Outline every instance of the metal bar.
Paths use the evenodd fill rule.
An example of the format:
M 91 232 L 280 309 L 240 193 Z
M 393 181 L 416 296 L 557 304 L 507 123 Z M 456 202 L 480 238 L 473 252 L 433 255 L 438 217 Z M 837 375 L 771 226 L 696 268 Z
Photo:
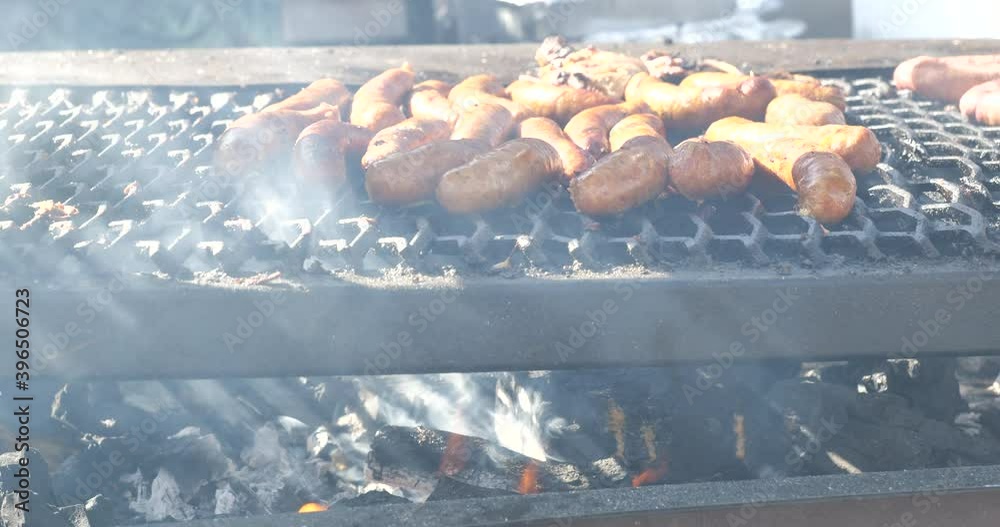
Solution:
M 591 279 L 542 278 L 446 280 L 386 285 L 377 280 L 307 281 L 279 288 L 121 280 L 88 289 L 35 286 L 31 292 L 34 377 L 139 379 L 144 378 L 212 378 L 236 376 L 337 375 L 534 370 L 666 365 L 679 362 L 772 359 L 815 360 L 936 355 L 977 355 L 997 353 L 1000 331 L 1000 283 L 996 264 L 981 269 L 918 271 L 796 271 L 781 277 L 769 270 L 743 269 L 709 275 L 695 271 L 634 274 Z M 26 286 L 0 278 L 0 292 Z M 3 333 L 13 334 L 13 319 L 3 319 Z M 1 363 L 0 370 L 6 375 L 13 364 Z
M 677 485 L 447 501 L 418 504 L 343 508 L 313 514 L 203 520 L 180 524 L 156 524 L 160 527 L 297 527 L 385 525 L 405 525 L 415 527 L 472 527 L 510 525 L 560 525 L 616 527 L 637 526 L 679 526 L 728 527 L 736 524 L 751 527 L 842 527 L 846 525 L 918 525 L 930 527 L 993 527 L 1000 512 L 1000 466 L 916 470 L 899 472 L 687 484 Z
M 487 72 L 509 80 L 530 68 L 537 43 L 507 45 L 327 47 L 152 50 L 120 51 L 116 50 L 25 53 L 0 53 L 0 62 L 5 66 L 0 73 L 0 84 L 25 85 L 121 86 L 150 85 L 203 86 L 304 83 L 329 75 L 350 84 L 360 84 L 378 72 L 406 61 L 428 76 L 449 79 Z M 760 72 L 779 70 L 800 71 L 824 71 L 892 68 L 901 61 L 913 56 L 994 53 L 1000 52 L 1000 40 L 951 40 L 863 41 L 819 39 L 776 42 L 726 42 L 668 45 L 653 43 L 601 46 L 636 55 L 655 47 L 690 59 L 715 58 L 746 66 Z

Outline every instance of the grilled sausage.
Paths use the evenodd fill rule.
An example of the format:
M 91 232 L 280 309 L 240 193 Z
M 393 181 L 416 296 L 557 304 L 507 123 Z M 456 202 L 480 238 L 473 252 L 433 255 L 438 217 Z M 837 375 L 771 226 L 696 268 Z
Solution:
M 299 179 L 312 182 L 321 182 L 331 188 L 339 188 L 347 180 L 347 155 L 352 154 L 360 154 L 371 141 L 373 135 L 370 129 L 333 120 L 323 120 L 306 127 L 297 138 L 293 151 L 293 171 Z
M 716 141 L 725 140 L 732 141 L 746 148 L 747 143 L 767 142 L 790 138 L 799 139 L 815 144 L 817 148 L 836 154 L 842 157 L 852 169 L 860 174 L 871 172 L 881 159 L 881 145 L 873 133 L 865 127 L 840 125 L 811 126 L 799 125 L 778 125 L 752 122 L 738 117 L 730 117 L 716 122 L 709 127 L 705 134 L 706 139 Z
M 786 124 L 818 126 L 830 124 L 845 125 L 846 121 L 843 112 L 834 105 L 826 102 L 814 101 L 797 94 L 780 95 L 769 103 L 765 119 L 765 123 L 782 125 Z
M 856 180 L 850 168 L 841 157 L 815 144 L 799 139 L 782 139 L 774 141 L 745 142 L 740 145 L 752 155 L 759 170 L 780 180 L 798 193 L 799 213 L 813 217 L 822 223 L 831 224 L 838 223 L 847 217 L 853 207 L 856 197 Z
M 453 213 L 473 213 L 516 204 L 530 193 L 536 190 L 549 178 L 562 172 L 563 168 L 558 152 L 546 142 L 530 138 L 521 138 L 510 141 L 462 166 L 445 173 L 438 186 L 436 193 L 437 199 L 444 208 Z
M 964 94 L 960 101 L 960 110 L 969 118 L 990 126 L 1000 126 L 1000 90 L 1000 80 L 996 80 L 977 85 Z
M 615 151 L 631 139 L 642 136 L 665 137 L 666 133 L 661 119 L 655 115 L 647 113 L 628 115 L 612 127 L 609 133 L 609 143 L 611 151 Z
M 451 90 L 451 85 L 439 80 L 429 80 L 417 84 L 413 89 L 409 99 L 408 105 L 411 117 L 419 119 L 433 119 L 445 121 L 450 121 L 452 116 L 451 103 L 447 97 Z
M 901 63 L 894 72 L 894 82 L 898 88 L 911 90 L 926 97 L 949 102 L 958 102 L 965 93 L 977 85 L 993 80 L 1000 79 L 1000 55 L 979 55 L 973 56 L 938 57 L 920 56 Z
M 451 128 L 447 122 L 440 120 L 431 120 L 411 118 L 379 131 L 372 138 L 361 161 L 362 167 L 366 168 L 373 163 L 399 152 L 405 152 L 429 143 L 447 139 L 451 132 Z
M 689 199 L 696 201 L 718 197 L 725 197 L 743 192 L 749 185 L 755 169 L 754 160 L 748 152 L 736 144 L 728 141 L 713 142 L 702 138 L 685 140 L 677 146 L 669 161 L 669 176 L 671 184 L 677 191 Z
M 487 74 L 480 74 L 466 78 L 452 88 L 448 96 L 453 105 L 458 104 L 460 105 L 462 100 L 480 94 L 487 94 L 500 97 L 505 95 L 505 91 L 503 85 L 495 76 Z
M 401 67 L 389 69 L 370 80 L 361 86 L 355 94 L 350 117 L 350 123 L 365 127 L 375 132 L 403 121 L 405 116 L 399 107 L 408 91 L 412 88 L 414 80 L 414 73 L 409 64 L 405 64 Z
M 671 148 L 664 138 L 644 136 L 635 138 L 597 162 L 591 169 L 573 180 L 570 185 L 571 197 L 577 209 L 584 214 L 601 216 L 621 213 L 655 198 L 667 189 L 668 183 L 668 167 Z
M 322 104 L 310 110 L 301 110 L 283 109 L 247 115 L 233 122 L 221 136 L 213 158 L 213 167 L 217 174 L 226 174 L 234 176 L 249 176 L 262 170 L 268 166 L 287 161 L 292 151 L 292 146 L 302 130 L 311 124 L 324 119 L 339 119 L 339 109 L 333 106 Z
M 785 74 L 781 75 L 764 76 L 773 84 L 777 96 L 789 95 L 793 94 L 802 96 L 810 100 L 832 104 L 842 111 L 846 108 L 845 94 L 839 87 L 831 85 L 825 85 L 818 79 L 810 76 L 795 74 Z M 681 81 L 680 86 L 704 88 L 719 86 L 727 86 L 744 81 L 751 77 L 739 74 L 720 72 L 700 72 L 689 75 Z
M 342 83 L 334 79 L 325 78 L 314 81 L 297 93 L 283 100 L 265 107 L 261 112 L 270 112 L 278 110 L 309 110 L 323 103 L 343 108 L 351 99 L 351 93 Z
M 594 164 L 594 158 L 588 153 L 575 144 L 563 131 L 555 121 L 542 117 L 525 119 L 519 126 L 519 136 L 523 138 L 532 138 L 545 141 L 559 153 L 563 168 L 563 173 L 568 181 L 588 169 Z
M 514 118 L 508 110 L 502 106 L 489 103 L 485 103 L 463 111 L 459 115 L 455 123 L 451 139 L 475 139 L 483 141 L 491 146 L 495 146 L 503 142 L 510 134 L 515 124 Z
M 394 154 L 371 165 L 365 174 L 365 187 L 370 198 L 377 203 L 396 205 L 407 205 L 432 198 L 440 180 L 444 173 L 463 165 L 490 149 L 490 145 L 478 140 L 465 139 L 463 140 L 444 140 L 428 144 L 407 152 Z
M 567 124 L 565 128 L 566 135 L 577 145 L 598 159 L 611 150 L 609 139 L 610 130 L 622 119 L 631 114 L 645 112 L 647 107 L 640 101 L 598 106 L 584 110 L 572 118 Z
M 758 77 L 750 77 L 737 84 L 704 87 L 682 87 L 661 81 L 645 73 L 640 73 L 633 77 L 626 90 L 626 101 L 642 101 L 656 114 L 661 117 L 667 127 L 685 129 L 701 129 L 719 119 L 729 116 L 738 116 L 756 120 L 763 119 L 767 105 L 775 96 L 775 88 L 768 80 Z
M 616 103 L 615 99 L 595 90 L 582 89 L 563 85 L 554 85 L 546 82 L 523 79 L 511 83 L 506 90 L 511 99 L 527 109 L 534 115 L 545 117 L 564 124 L 579 112 L 596 106 Z

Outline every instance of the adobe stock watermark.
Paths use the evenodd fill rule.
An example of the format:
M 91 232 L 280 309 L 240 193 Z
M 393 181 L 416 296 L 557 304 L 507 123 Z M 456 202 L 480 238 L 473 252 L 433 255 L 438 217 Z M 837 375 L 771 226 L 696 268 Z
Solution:
M 75 311 L 77 318 L 65 321 L 57 331 L 46 334 L 48 342 L 41 346 L 32 357 L 33 361 L 32 368 L 37 371 L 44 371 L 60 354 L 70 350 L 70 345 L 76 340 L 84 337 L 88 326 L 92 324 L 97 318 L 111 307 L 117 295 L 126 289 L 126 284 L 123 276 L 119 274 L 114 274 L 105 285 L 76 306 Z M 80 345 L 71 349 L 76 352 L 85 345 Z
M 916 14 L 929 0 L 897 0 L 893 5 L 891 13 L 887 19 L 883 19 L 879 24 L 879 36 L 883 38 L 891 36 L 894 31 L 908 24 Z
M 267 319 L 275 313 L 278 307 L 284 304 L 287 300 L 286 294 L 283 289 L 272 289 L 264 299 L 257 299 L 252 302 L 253 308 L 247 315 L 237 318 L 235 328 L 222 334 L 222 339 L 228 350 L 232 353 L 252 337 L 256 330 L 263 326 Z
M 407 319 L 407 323 L 414 331 L 404 330 L 398 332 L 391 341 L 380 343 L 378 352 L 374 357 L 365 359 L 365 375 L 382 375 L 390 372 L 393 363 L 400 358 L 405 351 L 412 347 L 414 340 L 414 334 L 419 335 L 424 333 L 435 322 L 441 317 L 458 298 L 457 290 L 443 289 L 429 302 L 410 313 Z
M 59 15 L 65 5 L 69 4 L 70 0 L 37 0 L 36 7 L 31 13 L 24 16 L 21 20 L 17 31 L 12 31 L 8 33 L 7 38 L 9 46 L 16 51 L 29 41 L 35 38 L 42 29 L 49 24 L 52 19 Z
M 958 315 L 975 296 L 982 292 L 986 284 L 992 281 L 995 277 L 996 273 L 992 271 L 982 271 L 970 277 L 949 291 L 945 296 L 945 304 L 936 310 L 931 318 L 922 319 L 917 322 L 918 329 L 908 336 L 901 337 L 901 345 L 899 350 L 890 354 L 889 359 L 912 359 L 952 322 L 953 318 Z M 898 363 L 894 363 L 894 367 L 898 367 Z M 992 263 L 997 263 L 995 257 Z
M 780 316 L 789 311 L 800 297 L 792 288 L 787 287 L 777 291 L 770 306 L 741 326 L 740 331 L 746 338 L 746 342 L 742 340 L 736 340 L 731 343 L 728 349 L 720 352 L 716 351 L 711 354 L 714 362 L 696 369 L 697 375 L 694 385 L 686 384 L 681 388 L 689 404 L 693 403 L 695 399 L 714 387 L 723 374 L 734 365 L 737 358 L 741 357 L 746 353 L 747 345 L 755 343 L 778 322 Z

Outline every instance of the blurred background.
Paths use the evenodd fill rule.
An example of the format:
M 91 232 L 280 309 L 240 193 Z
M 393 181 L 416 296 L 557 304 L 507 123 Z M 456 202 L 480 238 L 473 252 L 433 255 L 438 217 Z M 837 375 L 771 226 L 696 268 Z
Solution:
M 460 43 L 534 41 L 558 32 L 572 39 L 597 42 L 658 41 L 694 42 L 729 39 L 755 40 L 797 38 L 977 38 L 1000 37 L 1000 3 L 996 0 L 489 0 L 89 0 L 0 0 L 6 15 L 0 23 L 7 37 L 0 44 L 4 50 L 119 48 L 282 46 L 339 44 L 358 45 L 400 43 Z

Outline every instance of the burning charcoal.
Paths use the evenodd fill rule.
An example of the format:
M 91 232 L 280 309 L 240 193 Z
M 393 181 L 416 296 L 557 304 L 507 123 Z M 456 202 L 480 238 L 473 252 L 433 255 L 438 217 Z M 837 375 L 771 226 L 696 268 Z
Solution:
M 362 494 L 356 497 L 340 501 L 338 504 L 347 507 L 353 507 L 377 505 L 382 505 L 400 503 L 410 503 L 409 500 L 382 490 L 374 490 Z
M 89 500 L 84 504 L 74 505 L 60 508 L 55 511 L 55 514 L 64 519 L 67 523 L 73 527 L 98 527 L 114 524 L 112 505 L 110 500 L 102 495 L 97 495 Z
M 19 500 L 17 496 L 11 493 L 4 492 L 0 506 L 0 526 L 7 527 L 81 527 L 70 523 L 46 505 L 36 505 L 33 498 L 30 512 L 25 512 L 15 506 Z
M 145 517 L 145 521 L 163 521 L 167 520 L 188 521 L 194 518 L 194 510 L 184 499 L 185 492 L 180 487 L 170 472 L 165 468 L 161 468 L 151 483 L 147 485 L 142 481 L 141 474 L 134 481 L 137 485 L 136 495 L 129 508 Z
M 870 392 L 889 392 L 904 396 L 929 417 L 950 423 L 960 413 L 968 410 L 968 406 L 960 394 L 958 380 L 956 376 L 956 363 L 954 359 L 944 358 L 924 358 L 920 359 L 893 359 L 880 363 L 859 381 Z
M 430 494 L 442 474 L 472 486 L 522 493 L 587 489 L 592 486 L 585 473 L 572 465 L 548 461 L 539 461 L 498 446 L 482 439 L 419 427 L 413 428 L 388 426 L 378 430 L 372 443 L 369 466 L 374 479 L 405 489 L 414 489 L 425 496 Z
M 236 469 L 235 464 L 224 452 L 223 447 L 214 434 L 204 434 L 198 427 L 188 427 L 169 437 L 157 447 L 157 452 L 141 464 L 144 473 L 153 473 L 161 467 L 169 467 L 171 476 L 183 491 L 186 500 L 203 486 L 220 480 Z
M 594 462 L 591 466 L 592 470 L 602 487 L 613 487 L 618 486 L 625 481 L 629 474 L 620 460 L 614 457 L 609 457 Z
M 33 448 L 28 450 L 27 457 L 21 452 L 7 452 L 0 455 L 0 492 L 5 494 L 19 489 L 19 470 L 27 469 L 32 490 L 36 493 L 37 498 L 32 498 L 32 502 L 40 505 L 52 503 L 52 483 L 47 463 L 42 454 Z M 22 457 L 28 458 L 26 467 L 21 464 Z

